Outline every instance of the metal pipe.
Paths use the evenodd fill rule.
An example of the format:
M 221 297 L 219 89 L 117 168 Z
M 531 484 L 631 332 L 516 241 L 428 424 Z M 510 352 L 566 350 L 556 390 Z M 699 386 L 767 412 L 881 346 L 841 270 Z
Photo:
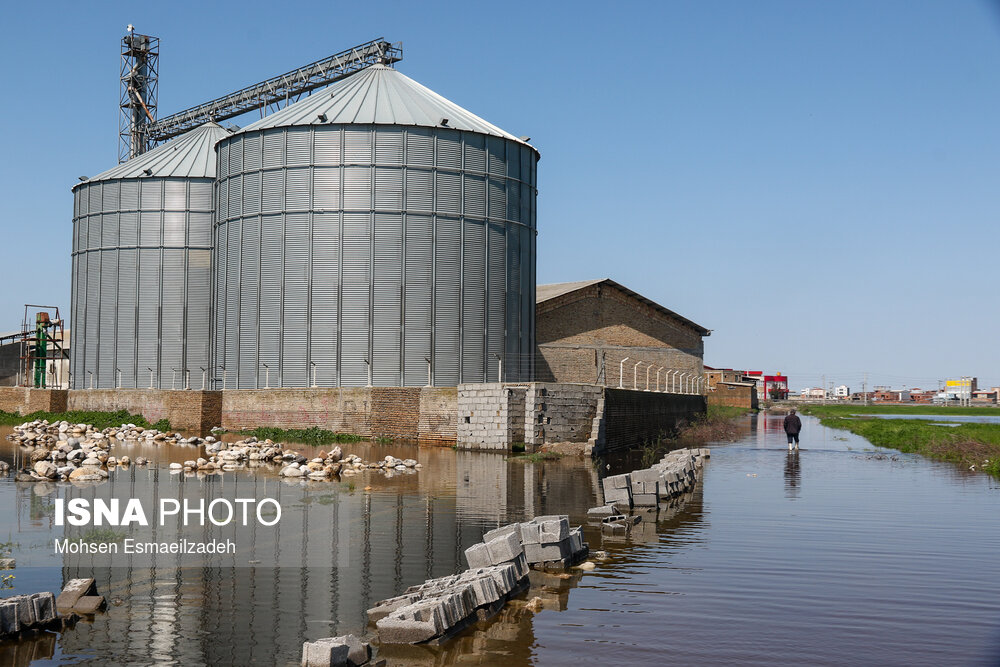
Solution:
M 205 367 L 199 367 L 202 372 L 202 391 L 206 390 L 207 376 L 207 372 Z
M 658 367 L 657 373 L 656 376 L 656 386 L 655 391 L 659 392 L 659 379 L 660 373 L 665 369 L 662 367 Z
M 89 377 L 89 381 L 90 387 L 89 387 L 92 391 L 93 387 L 93 372 L 88 370 L 87 372 Z
M 433 386 L 432 363 L 430 357 L 425 357 L 425 361 L 427 362 L 427 386 L 429 387 Z
M 147 367 L 148 372 L 149 370 L 150 376 L 149 385 L 149 389 L 153 389 L 154 388 L 153 375 L 153 370 L 151 367 Z
M 685 388 L 685 379 L 688 373 L 681 373 L 679 377 L 680 387 L 680 392 L 678 393 L 684 394 L 686 393 Z
M 646 382 L 645 391 L 649 392 L 649 383 L 650 371 L 652 367 L 652 364 L 651 364 L 647 366 L 646 373 Z
M 269 365 L 265 363 L 261 365 L 263 365 L 265 369 L 265 389 L 269 389 Z
M 633 368 L 633 390 L 637 390 L 637 366 L 645 362 L 641 361 L 637 361 Z
M 175 390 L 175 386 L 176 368 L 172 368 L 171 391 Z
M 116 373 L 116 389 L 120 389 L 121 387 L 121 372 L 120 368 L 116 367 L 115 369 Z
M 629 360 L 629 357 L 625 357 L 620 363 L 619 384 L 619 388 L 623 388 L 623 373 L 624 363 Z
M 500 355 L 494 352 L 493 355 L 497 360 L 498 366 L 498 383 L 503 383 L 502 364 L 502 359 Z
M 311 387 L 316 388 L 317 387 L 316 374 L 317 364 L 314 362 L 310 362 L 312 371 L 312 382 Z
M 367 357 L 364 360 L 367 370 L 367 386 L 369 387 L 373 386 L 372 369 L 370 361 Z

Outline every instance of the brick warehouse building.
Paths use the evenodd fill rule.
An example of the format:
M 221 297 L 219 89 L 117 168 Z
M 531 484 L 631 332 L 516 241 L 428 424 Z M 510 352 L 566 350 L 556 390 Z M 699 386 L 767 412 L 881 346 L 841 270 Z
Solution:
M 680 387 L 682 376 L 700 378 L 703 372 L 704 337 L 711 335 L 709 330 L 609 279 L 536 286 L 536 380 L 552 382 L 585 383 L 618 386 L 621 361 L 626 358 L 621 386 L 646 389 L 648 368 L 649 389 L 656 389 L 657 375 L 660 388 Z

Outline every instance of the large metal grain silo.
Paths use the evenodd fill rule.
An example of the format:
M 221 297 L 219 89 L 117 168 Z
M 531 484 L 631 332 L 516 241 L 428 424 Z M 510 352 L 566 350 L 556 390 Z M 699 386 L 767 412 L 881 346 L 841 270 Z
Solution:
M 373 66 L 243 129 L 218 143 L 218 204 L 215 231 L 214 363 L 225 376 L 216 388 L 335 386 L 452 386 L 462 382 L 497 381 L 501 366 L 504 380 L 528 379 L 534 339 L 536 149 L 386 66 Z
M 211 250 L 213 199 L 216 165 L 214 144 L 229 132 L 210 122 L 125 163 L 75 186 L 71 308 L 72 314 L 71 380 L 74 389 L 125 387 L 183 388 L 188 377 L 192 388 L 201 389 L 203 367 L 208 369 L 210 340 Z

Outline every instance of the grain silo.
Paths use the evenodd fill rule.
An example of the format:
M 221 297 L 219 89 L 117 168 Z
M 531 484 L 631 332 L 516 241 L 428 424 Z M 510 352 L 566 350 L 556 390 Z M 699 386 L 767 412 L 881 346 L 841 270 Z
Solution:
M 191 388 L 199 390 L 209 363 L 213 190 L 216 170 L 215 143 L 230 133 L 214 123 L 208 123 L 74 187 L 74 221 L 71 305 L 74 343 L 71 349 L 71 376 L 73 389 L 125 387 L 183 388 L 189 378 Z
M 219 164 L 214 259 L 214 365 L 223 378 L 214 388 L 337 386 L 452 386 L 462 382 L 497 381 L 502 366 L 503 381 L 529 379 L 534 338 L 536 164 L 540 155 L 533 147 L 386 66 L 376 64 L 223 139 L 217 146 Z

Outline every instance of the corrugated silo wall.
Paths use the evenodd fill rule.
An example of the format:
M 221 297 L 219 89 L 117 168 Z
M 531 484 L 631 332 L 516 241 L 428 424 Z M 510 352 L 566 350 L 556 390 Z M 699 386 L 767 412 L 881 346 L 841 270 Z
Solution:
M 294 387 L 317 386 L 363 386 L 369 383 L 367 360 L 371 361 L 371 383 L 376 386 L 422 386 L 428 384 L 428 357 L 433 363 L 433 383 L 438 386 L 497 380 L 496 354 L 504 358 L 504 380 L 529 379 L 534 337 L 536 154 L 531 148 L 502 138 L 452 130 L 419 127 L 327 125 L 268 129 L 239 134 L 220 142 L 214 264 L 214 364 L 225 369 L 225 388 Z
M 74 190 L 74 222 L 72 260 L 71 322 L 73 341 L 71 348 L 71 388 L 115 388 L 116 369 L 120 369 L 121 387 L 150 387 L 150 367 L 156 388 L 184 387 L 184 370 L 190 371 L 190 387 L 201 389 L 202 367 L 209 367 L 212 203 L 213 179 L 119 179 L 78 185 Z

